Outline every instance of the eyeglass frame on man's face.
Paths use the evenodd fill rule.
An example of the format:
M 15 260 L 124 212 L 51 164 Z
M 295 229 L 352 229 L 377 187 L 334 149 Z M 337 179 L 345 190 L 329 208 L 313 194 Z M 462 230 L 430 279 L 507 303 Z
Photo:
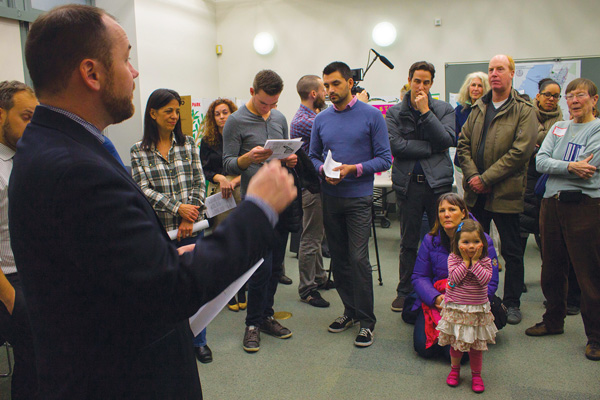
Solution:
M 562 97 L 561 96 L 559 93 L 555 94 L 553 94 L 549 92 L 545 92 L 543 93 L 539 93 L 543 96 L 548 99 L 552 97 L 553 98 L 556 100 L 558 100 Z
M 575 94 L 570 93 L 566 95 L 565 96 L 566 100 L 568 101 L 572 101 L 575 97 L 579 100 L 581 101 L 582 100 L 587 96 L 589 96 L 589 93 L 585 92 L 581 92 L 574 95 Z

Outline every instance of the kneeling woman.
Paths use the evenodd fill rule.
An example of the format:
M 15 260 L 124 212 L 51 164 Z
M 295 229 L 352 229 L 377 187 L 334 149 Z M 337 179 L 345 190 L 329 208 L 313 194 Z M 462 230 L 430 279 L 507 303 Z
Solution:
M 417 296 L 413 310 L 418 311 L 414 329 L 414 349 L 421 356 L 425 358 L 431 358 L 443 353 L 449 359 L 449 346 L 442 347 L 437 344 L 438 332 L 435 328 L 440 316 L 441 305 L 444 298 L 444 290 L 448 273 L 448 257 L 450 253 L 451 242 L 458 226 L 462 220 L 470 216 L 466 203 L 461 197 L 454 193 L 447 193 L 440 196 L 438 200 L 438 213 L 433 229 L 424 237 L 419 249 L 412 278 L 412 282 Z M 498 288 L 498 259 L 491 238 L 486 235 L 488 246 L 488 255 L 492 263 L 492 277 L 488 285 L 488 296 L 491 300 Z

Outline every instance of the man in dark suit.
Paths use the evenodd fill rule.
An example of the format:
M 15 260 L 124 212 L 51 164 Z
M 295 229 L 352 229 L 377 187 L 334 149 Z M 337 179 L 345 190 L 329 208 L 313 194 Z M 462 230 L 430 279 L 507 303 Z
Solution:
M 248 199 L 209 237 L 197 241 L 194 248 L 182 254 L 171 244 L 146 197 L 123 168 L 102 145 L 101 130 L 132 116 L 133 79 L 139 75 L 128 61 L 131 46 L 123 29 L 102 10 L 87 6 L 68 5 L 49 11 L 32 24 L 26 45 L 26 60 L 40 103 L 17 148 L 9 191 L 11 224 L 10 229 L 16 263 L 21 275 L 31 321 L 38 368 L 40 397 L 46 399 L 108 399 L 119 398 L 152 399 L 201 399 L 201 391 L 187 318 L 236 279 L 259 259 L 273 239 L 273 228 L 278 215 L 295 197 L 294 181 L 281 166 L 270 164 L 257 173 L 248 188 Z

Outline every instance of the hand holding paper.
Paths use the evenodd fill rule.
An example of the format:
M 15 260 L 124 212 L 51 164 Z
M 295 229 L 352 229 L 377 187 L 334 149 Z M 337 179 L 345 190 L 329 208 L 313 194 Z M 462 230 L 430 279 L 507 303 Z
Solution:
M 284 159 L 295 153 L 301 147 L 302 143 L 301 138 L 294 139 L 269 139 L 265 144 L 264 148 L 272 150 L 273 154 L 269 157 L 267 161 L 275 159 Z
M 333 169 L 342 165 L 342 163 L 333 160 L 331 150 L 328 150 L 327 156 L 325 162 L 323 166 L 323 170 L 325 174 L 325 176 L 330 178 L 339 179 L 340 177 L 340 171 L 338 170 L 334 171 Z
M 223 198 L 221 191 L 205 199 L 206 213 L 207 218 L 211 218 L 217 215 L 227 211 L 236 207 L 235 199 L 232 195 L 227 198 Z
M 194 224 L 193 227 L 192 232 L 196 232 L 198 231 L 203 230 L 209 227 L 209 224 L 207 220 L 203 220 Z M 175 240 L 177 237 L 178 229 L 173 230 L 166 232 L 171 240 Z

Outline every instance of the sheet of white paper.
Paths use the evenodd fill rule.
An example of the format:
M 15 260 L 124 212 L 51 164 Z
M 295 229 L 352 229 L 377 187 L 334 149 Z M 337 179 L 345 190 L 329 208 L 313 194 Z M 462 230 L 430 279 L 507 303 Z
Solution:
M 224 199 L 221 192 L 217 193 L 205 199 L 206 213 L 207 218 L 211 218 L 217 215 L 227 211 L 236 207 L 235 199 L 232 194 L 228 199 Z
M 265 260 L 261 258 L 258 262 L 239 278 L 231 284 L 222 292 L 212 300 L 204 305 L 189 319 L 190 327 L 195 337 L 213 320 L 229 301 L 242 287 L 261 264 Z
M 329 150 L 324 164 L 324 172 L 327 177 L 338 179 L 340 178 L 340 171 L 333 171 L 333 168 L 338 167 L 342 165 L 342 163 L 333 160 L 331 150 Z
M 203 220 L 198 222 L 193 225 L 193 232 L 195 232 L 206 229 L 210 226 L 207 220 Z M 177 234 L 178 230 L 177 229 L 166 232 L 171 240 L 175 240 L 177 238 Z
M 295 153 L 301 147 L 302 143 L 300 137 L 295 139 L 269 139 L 265 144 L 264 149 L 271 149 L 274 153 L 266 160 L 269 161 L 275 159 L 281 159 L 286 158 L 291 155 Z

